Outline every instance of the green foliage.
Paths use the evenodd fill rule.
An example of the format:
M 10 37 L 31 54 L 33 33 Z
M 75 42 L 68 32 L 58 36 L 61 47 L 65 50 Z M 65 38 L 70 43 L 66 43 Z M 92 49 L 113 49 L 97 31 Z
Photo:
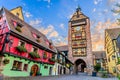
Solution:
M 103 70 L 104 71 L 98 71 L 103 74 L 102 75 L 101 77 L 106 78 L 108 77 L 107 71 Z
M 94 70 L 97 72 L 101 69 L 101 65 L 99 64 L 97 64 L 94 66 Z
M 120 80 L 120 74 L 117 76 L 119 80 Z
M 120 57 L 118 57 L 118 64 L 120 64 Z
M 29 53 L 32 58 L 40 58 L 39 54 L 38 54 L 35 52 L 31 52 Z
M 8 64 L 10 60 L 5 58 L 3 61 L 4 64 Z
M 20 27 L 16 27 L 15 29 L 19 32 L 22 32 Z
M 20 52 L 27 52 L 26 48 L 22 46 L 17 46 L 16 49 Z
M 120 4 L 118 2 L 115 6 L 118 8 L 116 9 L 112 9 L 111 11 L 116 14 L 120 14 Z M 120 24 L 120 19 L 117 19 L 118 23 L 119 26 Z
M 49 58 L 49 61 L 54 62 L 55 62 L 55 59 L 53 58 Z
M 43 55 L 43 58 L 46 59 L 47 59 L 47 55 L 46 51 Z

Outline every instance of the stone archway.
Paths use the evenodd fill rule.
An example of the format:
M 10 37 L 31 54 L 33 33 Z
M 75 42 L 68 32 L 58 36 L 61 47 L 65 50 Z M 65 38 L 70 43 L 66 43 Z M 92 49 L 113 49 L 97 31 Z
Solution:
M 31 68 L 31 76 L 37 76 L 37 72 L 39 71 L 39 68 L 37 64 L 34 64 Z
M 74 71 L 77 75 L 79 71 L 80 72 L 84 72 L 84 71 L 86 67 L 86 62 L 85 61 L 81 59 L 77 59 L 74 64 Z

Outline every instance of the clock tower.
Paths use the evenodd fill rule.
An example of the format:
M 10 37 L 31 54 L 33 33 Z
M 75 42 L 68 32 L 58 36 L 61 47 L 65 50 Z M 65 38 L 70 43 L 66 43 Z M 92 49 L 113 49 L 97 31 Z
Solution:
M 79 7 L 78 7 L 69 22 L 68 38 L 68 44 L 69 54 L 68 56 L 70 60 L 74 63 L 74 73 L 78 73 L 78 71 L 80 72 L 84 72 L 88 71 L 86 72 L 91 73 L 93 69 L 93 64 L 92 49 L 91 39 L 90 26 L 90 22 L 89 17 L 88 17 L 81 12 L 81 8 Z

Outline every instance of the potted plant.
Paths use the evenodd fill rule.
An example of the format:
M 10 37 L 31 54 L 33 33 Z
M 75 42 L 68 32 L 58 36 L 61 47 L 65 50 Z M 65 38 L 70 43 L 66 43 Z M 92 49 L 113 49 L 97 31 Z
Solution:
M 96 64 L 94 67 L 94 71 L 95 70 L 92 74 L 92 76 L 96 76 L 98 72 L 101 68 L 101 65 L 100 64 Z

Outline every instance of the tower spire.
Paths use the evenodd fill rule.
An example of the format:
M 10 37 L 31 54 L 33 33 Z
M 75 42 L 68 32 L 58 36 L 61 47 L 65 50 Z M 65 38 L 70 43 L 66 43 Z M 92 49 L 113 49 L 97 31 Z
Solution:
M 77 12 L 80 11 L 81 11 L 81 9 L 79 5 L 78 6 L 76 10 Z

